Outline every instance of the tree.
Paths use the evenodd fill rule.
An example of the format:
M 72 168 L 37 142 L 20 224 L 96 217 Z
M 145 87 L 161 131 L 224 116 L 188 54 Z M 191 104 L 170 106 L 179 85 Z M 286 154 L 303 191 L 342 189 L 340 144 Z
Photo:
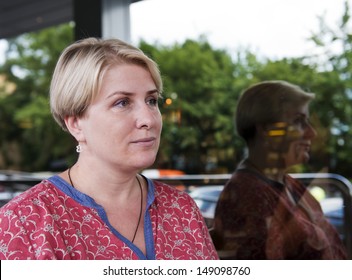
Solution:
M 6 77 L 7 81 L 16 85 L 15 90 L 10 94 L 1 94 L 0 102 L 1 134 L 0 138 L 1 144 L 1 151 L 4 167 L 29 171 L 40 170 L 47 170 L 53 168 L 51 165 L 53 160 L 62 158 L 70 161 L 69 151 L 73 149 L 73 142 L 70 136 L 62 131 L 54 122 L 51 116 L 48 100 L 48 93 L 51 75 L 60 52 L 73 40 L 73 29 L 71 24 L 65 24 L 37 32 L 25 34 L 9 41 L 9 48 L 6 54 L 6 60 L 0 69 L 0 74 Z
M 330 27 L 326 25 L 324 17 L 320 17 L 320 31 L 312 34 L 311 38 L 315 43 L 319 51 L 318 55 L 309 58 L 310 63 L 314 62 L 319 70 L 319 78 L 317 81 L 317 88 L 319 88 L 319 95 L 315 107 L 318 112 L 322 125 L 328 128 L 329 140 L 325 143 L 329 161 L 329 170 L 346 176 L 350 176 L 351 157 L 350 152 L 352 149 L 352 131 L 351 127 L 352 119 L 352 54 L 352 43 L 350 9 L 348 2 L 346 0 L 343 14 L 340 23 L 334 27 Z
M 231 164 L 231 168 L 233 168 L 234 137 L 233 120 L 234 107 L 237 93 L 234 89 L 233 75 L 235 68 L 231 57 L 225 50 L 214 50 L 204 38 L 200 38 L 199 42 L 192 40 L 187 40 L 182 44 L 175 44 L 171 47 L 159 46 L 153 46 L 142 41 L 140 47 L 159 63 L 164 82 L 164 101 L 161 107 L 164 117 L 164 124 L 161 148 L 158 165 L 183 169 L 191 173 L 208 172 L 218 166 Z

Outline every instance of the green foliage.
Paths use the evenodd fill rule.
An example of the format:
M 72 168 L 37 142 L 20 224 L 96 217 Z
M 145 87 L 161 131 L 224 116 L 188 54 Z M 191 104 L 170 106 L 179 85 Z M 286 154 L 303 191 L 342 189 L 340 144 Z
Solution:
M 204 38 L 198 41 L 188 40 L 181 44 L 176 44 L 170 47 L 154 47 L 144 42 L 140 43 L 141 48 L 158 62 L 164 79 L 164 100 L 171 99 L 173 104 L 162 104 L 162 112 L 164 116 L 164 127 L 159 164 L 169 167 L 175 167 L 188 170 L 193 173 L 204 172 L 213 161 L 233 162 L 233 148 L 234 137 L 232 120 L 237 92 L 234 92 L 233 81 L 233 75 L 235 67 L 230 55 L 224 50 L 214 50 Z M 222 150 L 231 150 L 224 154 Z
M 68 149 L 74 149 L 71 137 L 59 129 L 50 114 L 48 95 L 51 75 L 59 55 L 66 45 L 72 42 L 73 36 L 72 27 L 69 23 L 60 26 L 49 28 L 39 32 L 25 34 L 9 41 L 9 46 L 6 56 L 6 62 L 0 67 L 0 75 L 7 77 L 6 82 L 15 84 L 15 90 L 9 94 L 1 94 L 0 104 L 1 142 L 1 152 L 0 156 L 3 160 L 3 164 L 0 168 L 10 168 L 30 171 L 51 169 L 53 161 L 65 158 L 69 161 Z
M 351 33 L 352 23 L 350 17 L 350 6 L 346 0 L 344 12 L 337 26 L 330 27 L 325 24 L 324 16 L 320 18 L 320 30 L 310 38 L 315 42 L 322 55 L 310 59 L 315 61 L 319 72 L 314 82 L 314 89 L 319 93 L 313 107 L 318 113 L 321 124 L 325 129 L 325 139 L 323 139 L 325 146 L 323 156 L 324 154 L 325 160 L 320 159 L 331 172 L 335 172 L 350 177 L 350 171 L 351 159 L 350 152 L 352 149 L 352 143 L 350 140 L 352 136 L 352 131 L 351 127 L 352 119 L 352 78 L 352 37 Z M 322 156 L 322 153 L 316 153 L 318 158 Z M 339 50 L 334 52 L 330 50 Z

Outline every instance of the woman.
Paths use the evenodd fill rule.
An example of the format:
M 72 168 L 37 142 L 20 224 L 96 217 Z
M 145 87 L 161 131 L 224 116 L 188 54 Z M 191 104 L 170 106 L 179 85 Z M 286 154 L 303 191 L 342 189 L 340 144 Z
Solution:
M 309 122 L 309 102 L 314 98 L 314 94 L 305 92 L 297 86 L 283 81 L 265 81 L 257 84 L 244 91 L 238 102 L 236 114 L 237 133 L 245 140 L 248 150 L 248 155 L 239 165 L 224 189 L 217 204 L 214 225 L 214 242 L 221 258 L 228 259 L 345 259 L 346 255 L 342 244 L 337 233 L 324 217 L 320 205 L 302 184 L 287 174 L 288 169 L 294 165 L 305 163 L 309 160 L 309 154 L 312 140 L 316 136 L 316 132 Z
M 118 40 L 101 40 L 89 38 L 77 42 L 66 48 L 58 60 L 53 76 L 50 91 L 50 103 L 53 116 L 59 125 L 78 141 L 77 150 L 79 154 L 77 162 L 67 170 L 40 183 L 16 198 L 1 209 L 0 216 L 0 225 L 1 259 L 216 259 L 217 255 L 202 217 L 193 200 L 187 195 L 159 182 L 153 182 L 137 173 L 153 164 L 158 151 L 162 126 L 162 118 L 157 104 L 162 90 L 162 82 L 157 65 L 140 50 Z

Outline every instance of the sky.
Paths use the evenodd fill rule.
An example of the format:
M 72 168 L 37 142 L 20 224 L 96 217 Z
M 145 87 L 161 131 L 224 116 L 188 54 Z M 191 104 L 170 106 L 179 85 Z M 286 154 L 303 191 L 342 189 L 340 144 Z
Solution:
M 231 53 L 242 48 L 248 48 L 259 56 L 277 59 L 284 57 L 294 57 L 314 53 L 314 44 L 308 41 L 310 34 L 319 30 L 318 16 L 324 16 L 329 26 L 336 26 L 342 16 L 345 0 L 145 0 L 130 5 L 131 29 L 131 39 L 133 44 L 138 44 L 139 40 L 143 39 L 150 43 L 157 42 L 166 45 L 183 42 L 187 39 L 199 39 L 199 35 L 205 35 L 211 45 L 216 48 L 225 49 Z M 3 53 L 6 46 L 0 39 L 0 63 L 3 63 Z M 352 0 L 348 1 L 352 9 Z
M 314 52 L 314 44 L 307 41 L 312 32 L 320 30 L 318 16 L 324 15 L 329 26 L 335 26 L 342 17 L 345 0 L 145 0 L 131 5 L 131 34 L 132 42 L 136 43 L 142 38 L 151 43 L 157 41 L 163 44 L 172 44 L 176 42 L 182 42 L 187 38 L 198 39 L 201 34 L 205 35 L 213 47 L 234 51 L 240 48 L 249 48 L 263 56 L 275 59 L 286 57 L 295 57 Z M 348 1 L 352 9 L 352 0 Z

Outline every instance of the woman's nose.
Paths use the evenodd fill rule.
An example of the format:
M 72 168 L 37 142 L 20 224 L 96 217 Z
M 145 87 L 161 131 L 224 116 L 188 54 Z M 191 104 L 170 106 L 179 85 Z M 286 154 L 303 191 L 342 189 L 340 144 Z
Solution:
M 138 128 L 143 128 L 150 129 L 153 123 L 154 118 L 154 114 L 155 114 L 151 108 L 146 104 L 138 106 L 137 116 L 136 123 Z
M 305 135 L 310 138 L 315 138 L 317 135 L 317 133 L 313 126 L 310 124 L 308 124 L 305 129 Z

